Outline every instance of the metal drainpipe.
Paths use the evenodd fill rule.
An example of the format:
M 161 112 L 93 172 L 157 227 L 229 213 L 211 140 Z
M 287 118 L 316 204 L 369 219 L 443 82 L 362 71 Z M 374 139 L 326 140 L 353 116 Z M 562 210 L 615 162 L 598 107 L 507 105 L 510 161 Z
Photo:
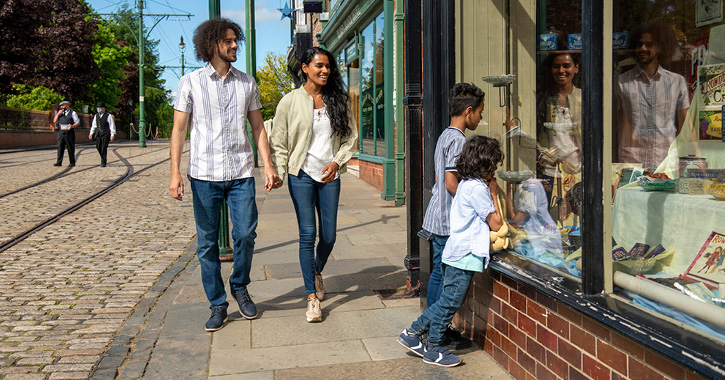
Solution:
M 405 204 L 405 120 L 405 112 L 402 101 L 405 94 L 404 89 L 404 68 L 405 60 L 403 47 L 405 42 L 404 40 L 405 20 L 403 0 L 396 0 L 394 22 L 395 20 L 395 81 L 395 97 L 396 101 L 395 114 L 395 206 L 400 206 Z

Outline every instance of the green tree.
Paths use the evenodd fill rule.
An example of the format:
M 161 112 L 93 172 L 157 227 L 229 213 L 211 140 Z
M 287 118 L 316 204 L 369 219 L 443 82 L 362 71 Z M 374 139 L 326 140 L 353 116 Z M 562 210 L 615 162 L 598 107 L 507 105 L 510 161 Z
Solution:
M 131 52 L 122 67 L 123 75 L 117 85 L 120 92 L 117 96 L 116 113 L 117 124 L 126 129 L 131 122 L 137 125 L 138 109 L 139 83 L 139 75 L 138 64 L 139 60 L 138 37 L 138 14 L 127 4 L 123 4 L 115 15 L 105 21 L 111 32 L 118 41 L 120 46 L 129 48 Z M 163 97 L 149 96 L 149 88 L 163 89 L 165 82 L 161 77 L 162 72 L 158 67 L 159 59 L 157 49 L 159 40 L 145 39 L 143 48 L 145 65 L 144 72 L 145 106 L 145 120 L 147 125 L 152 125 L 155 129 L 157 124 L 149 110 L 160 108 L 166 102 Z M 146 25 L 143 34 L 148 35 L 149 31 Z M 156 101 L 163 102 L 158 104 L 152 104 Z
M 154 138 L 157 134 L 161 137 L 170 137 L 172 128 L 173 114 L 173 108 L 170 103 L 171 99 L 167 90 L 151 87 L 145 87 L 145 120 L 148 130 L 149 138 Z M 138 106 L 134 112 L 134 116 L 138 117 Z
M 286 68 L 286 61 L 283 55 L 272 52 L 268 52 L 265 58 L 265 63 L 258 72 L 260 99 L 262 107 L 262 114 L 264 121 L 273 118 L 277 105 L 283 96 L 294 89 L 294 84 L 292 76 Z
M 99 70 L 92 57 L 92 48 L 97 29 L 96 22 L 89 17 L 90 8 L 83 1 L 75 0 L 14 0 L 4 1 L 0 7 L 0 82 L 0 92 L 9 93 L 15 84 L 27 84 L 35 87 L 43 86 L 76 101 L 83 99 L 86 95 L 89 87 L 98 77 Z
M 34 87 L 19 84 L 13 86 L 14 94 L 8 96 L 7 102 L 7 106 L 13 108 L 17 108 L 39 110 L 50 110 L 53 104 L 62 100 L 62 97 L 52 90 L 42 86 Z
M 100 101 L 105 103 L 108 109 L 115 111 L 116 106 L 119 102 L 122 94 L 122 89 L 119 84 L 126 78 L 125 68 L 128 64 L 129 59 L 133 56 L 133 49 L 124 42 L 117 39 L 108 23 L 101 21 L 98 24 L 97 42 L 93 48 L 93 54 L 94 60 L 100 69 L 101 73 L 97 80 L 91 87 L 89 94 L 91 104 Z

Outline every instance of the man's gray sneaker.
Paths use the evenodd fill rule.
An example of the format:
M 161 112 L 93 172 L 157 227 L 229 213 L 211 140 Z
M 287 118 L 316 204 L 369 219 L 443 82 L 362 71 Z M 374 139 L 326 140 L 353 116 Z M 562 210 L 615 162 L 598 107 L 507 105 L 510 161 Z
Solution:
M 459 365 L 462 361 L 460 357 L 453 355 L 447 347 L 443 346 L 428 346 L 423 356 L 423 361 L 428 364 L 438 365 L 444 367 L 451 367 Z
M 257 310 L 256 306 L 252 300 L 246 288 L 236 292 L 232 294 L 236 300 L 238 304 L 241 315 L 245 318 L 250 320 L 257 317 Z
M 415 354 L 420 357 L 424 357 L 425 349 L 426 348 L 421 339 L 419 335 L 415 335 L 407 331 L 407 329 L 404 329 L 397 339 L 398 343 L 407 349 Z
M 211 307 L 211 316 L 205 325 L 205 330 L 211 332 L 219 330 L 227 320 L 227 310 L 223 306 Z

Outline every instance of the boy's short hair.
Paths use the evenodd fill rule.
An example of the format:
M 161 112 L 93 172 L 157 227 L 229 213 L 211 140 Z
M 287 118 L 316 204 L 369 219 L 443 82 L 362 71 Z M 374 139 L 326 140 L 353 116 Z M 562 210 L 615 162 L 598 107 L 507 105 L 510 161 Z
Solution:
M 471 83 L 456 83 L 450 92 L 449 103 L 449 111 L 451 117 L 460 115 L 469 107 L 477 108 L 484 100 L 486 94 L 479 87 Z

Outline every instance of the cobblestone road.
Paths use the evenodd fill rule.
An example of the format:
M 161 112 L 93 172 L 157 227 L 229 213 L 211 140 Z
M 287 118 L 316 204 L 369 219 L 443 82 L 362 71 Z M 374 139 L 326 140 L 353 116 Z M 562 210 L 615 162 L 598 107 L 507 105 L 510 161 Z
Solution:
M 0 254 L 0 379 L 87 379 L 121 330 L 132 333 L 146 322 L 145 316 L 171 280 L 160 281 L 165 272 L 179 261 L 194 235 L 193 218 L 190 195 L 181 203 L 167 196 L 169 163 L 165 162 L 140 173 L 103 196 Z M 81 153 L 76 167 L 57 180 L 0 199 L 0 206 L 3 223 L 0 227 L 0 244 L 110 184 L 126 172 L 126 167 L 112 151 L 126 157 L 136 172 L 168 158 L 168 142 L 150 141 L 146 149 L 130 143 L 113 143 L 109 150 L 109 168 L 100 168 L 96 149 L 79 147 Z M 65 168 L 53 167 L 54 149 L 0 154 L 0 195 L 52 176 Z

